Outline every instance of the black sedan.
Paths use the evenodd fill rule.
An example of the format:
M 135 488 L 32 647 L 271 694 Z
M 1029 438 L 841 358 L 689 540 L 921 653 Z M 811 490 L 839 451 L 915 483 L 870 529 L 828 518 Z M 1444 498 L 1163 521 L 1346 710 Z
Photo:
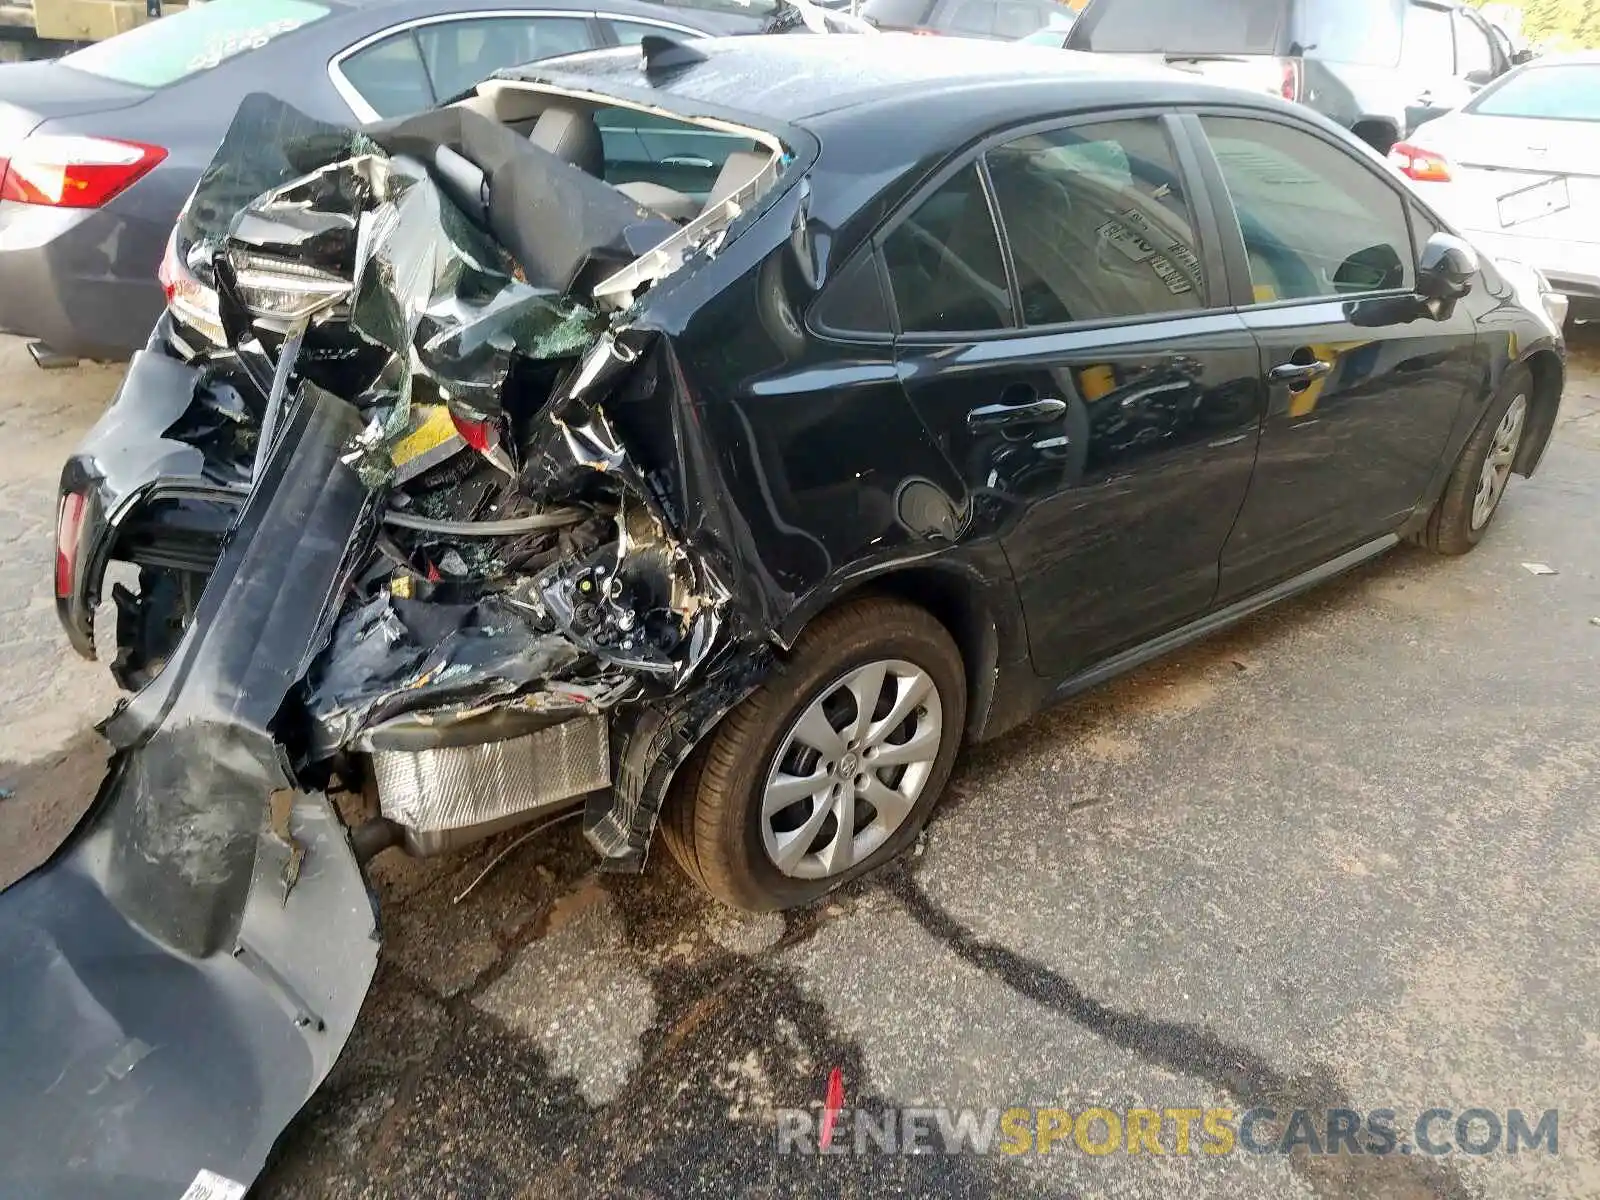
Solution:
M 932 812 L 962 744 L 994 737 L 1051 703 L 1412 539 L 1442 554 L 1463 554 L 1486 535 L 1511 477 L 1537 468 L 1560 406 L 1565 355 L 1532 269 L 1480 260 L 1373 152 L 1302 106 L 1057 51 L 928 39 L 798 38 L 646 43 L 502 73 L 461 104 L 353 135 L 292 131 L 292 113 L 242 111 L 209 177 L 247 195 L 241 212 L 198 193 L 193 245 L 210 253 L 226 345 L 169 316 L 134 361 L 118 400 L 64 469 L 56 576 L 59 609 L 82 650 L 108 557 L 141 566 L 141 595 L 119 595 L 121 663 L 143 687 L 104 728 L 116 751 L 94 815 L 49 866 L 0 897 L 0 947 L 16 946 L 0 1001 L 21 1081 L 68 1079 L 0 1131 L 0 1179 L 54 1180 L 59 1194 L 105 1194 L 71 1171 L 149 1181 L 119 1196 L 170 1195 L 200 1167 L 245 1180 L 347 1036 L 376 955 L 357 862 L 392 847 L 433 854 L 517 824 L 574 815 L 609 869 L 640 869 L 657 831 L 684 870 L 729 905 L 767 910 L 809 902 L 906 850 Z M 718 134 L 711 187 L 688 191 L 651 163 L 585 155 L 600 113 L 648 113 L 655 133 Z M 66 1071 L 64 1063 L 118 1059 L 122 1029 L 163 1050 L 152 1069 Z M 368 817 L 345 842 L 328 791 L 369 795 Z M 118 1152 L 87 1153 L 115 1113 Z M 74 970 L 30 968 L 64 946 Z
M 254 91 L 276 94 L 311 115 L 335 122 L 402 116 L 453 97 L 501 67 L 595 47 L 636 43 L 649 32 L 675 36 L 743 32 L 759 28 L 757 18 L 625 0 L 581 4 L 567 0 L 212 0 L 53 61 L 0 66 L 0 329 L 39 340 L 32 352 L 43 362 L 61 356 L 123 358 L 141 345 L 164 303 L 158 272 L 172 224 L 244 97 Z

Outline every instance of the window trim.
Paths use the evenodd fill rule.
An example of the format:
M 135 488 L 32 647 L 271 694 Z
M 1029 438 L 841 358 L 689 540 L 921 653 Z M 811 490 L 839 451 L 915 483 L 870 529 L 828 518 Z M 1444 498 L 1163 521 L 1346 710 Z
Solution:
M 523 18 L 531 19 L 558 18 L 575 20 L 590 26 L 591 50 L 611 48 L 619 43 L 604 40 L 613 36 L 607 26 L 592 27 L 597 23 L 612 18 L 633 21 L 631 16 L 585 8 L 496 8 L 436 14 L 404 20 L 364 36 L 338 52 L 328 60 L 326 70 L 330 83 L 358 119 L 364 123 L 382 119 L 344 74 L 343 63 L 360 52 L 395 35 L 435 25 L 490 19 Z M 697 37 L 706 36 L 698 31 L 643 17 L 635 23 L 659 25 L 663 28 L 679 30 Z
M 1490 49 L 1490 83 L 1508 70 L 1509 60 L 1502 49 L 1500 37 L 1496 35 L 1496 30 L 1473 9 L 1465 5 L 1454 11 L 1457 19 L 1466 21 L 1475 27 L 1480 35 L 1486 39 Z M 1459 42 L 1457 41 L 1455 58 L 1459 73 L 1461 57 Z M 1458 76 L 1465 79 L 1465 74 Z
M 929 196 L 963 168 L 975 162 L 1000 246 L 1012 303 L 1013 325 L 1000 329 L 943 331 L 903 331 L 892 287 L 887 294 L 897 343 L 920 345 L 975 342 L 1137 326 L 1231 311 L 1235 299 L 1211 200 L 1196 201 L 1203 183 L 1195 154 L 1188 152 L 1180 115 L 1171 103 L 1078 112 L 1036 119 L 989 132 L 951 157 L 890 214 L 869 238 L 881 259 L 882 242 Z M 1189 199 L 1198 254 L 1208 278 L 1208 304 L 1196 309 L 1033 325 L 1021 324 L 1019 281 L 984 159 L 990 149 L 1034 133 L 1121 121 L 1158 120 L 1173 152 L 1174 162 Z
M 1415 294 L 1415 286 L 1274 300 L 1262 302 L 1255 301 L 1246 251 L 1236 208 L 1200 118 L 1208 116 L 1251 119 L 1296 130 L 1328 145 L 1386 187 L 1400 206 L 1410 248 L 1412 273 L 1415 279 L 1419 252 L 1407 206 L 1414 198 L 1383 170 L 1381 164 L 1370 160 L 1324 130 L 1291 114 L 1242 106 L 1215 104 L 1190 107 L 1182 114 L 1185 135 L 1191 140 L 1209 189 L 1227 205 L 1216 213 L 1216 221 L 1229 263 L 1228 277 L 1236 302 L 1234 312 L 1245 313 Z

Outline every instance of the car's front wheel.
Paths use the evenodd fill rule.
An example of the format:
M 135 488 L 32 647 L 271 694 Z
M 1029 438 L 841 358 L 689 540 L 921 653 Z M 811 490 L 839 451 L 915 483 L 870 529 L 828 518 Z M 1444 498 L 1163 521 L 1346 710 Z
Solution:
M 817 619 L 764 684 L 726 718 L 686 764 L 669 800 L 661 831 L 668 848 L 687 874 L 720 900 L 735 907 L 764 912 L 803 904 L 894 857 L 909 845 L 927 819 L 950 773 L 965 722 L 966 692 L 962 658 L 946 629 L 925 610 L 893 598 L 872 597 L 850 603 Z
M 1476 546 L 1500 505 L 1531 414 L 1532 376 L 1526 367 L 1519 364 L 1509 367 L 1476 430 L 1466 443 L 1440 497 L 1417 541 L 1442 555 L 1461 555 Z

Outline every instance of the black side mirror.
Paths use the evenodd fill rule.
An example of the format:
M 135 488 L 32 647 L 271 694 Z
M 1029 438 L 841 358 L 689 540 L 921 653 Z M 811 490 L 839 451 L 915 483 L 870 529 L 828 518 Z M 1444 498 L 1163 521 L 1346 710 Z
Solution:
M 1456 236 L 1442 232 L 1437 232 L 1429 237 L 1422 250 L 1418 266 L 1416 287 L 1419 295 L 1430 301 L 1452 302 L 1468 294 L 1479 269 L 1479 258 L 1471 245 Z
M 1512 65 L 1521 65 L 1532 61 L 1536 56 L 1535 52 L 1529 48 L 1522 48 L 1514 52 L 1511 58 Z

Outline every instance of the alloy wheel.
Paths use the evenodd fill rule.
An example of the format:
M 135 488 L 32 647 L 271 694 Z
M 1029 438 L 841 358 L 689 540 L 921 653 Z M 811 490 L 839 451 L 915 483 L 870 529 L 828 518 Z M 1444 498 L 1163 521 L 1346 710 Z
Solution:
M 1503 495 L 1524 428 L 1527 404 L 1525 395 L 1519 393 L 1512 400 L 1495 431 L 1482 468 L 1472 507 L 1471 528 L 1478 531 L 1488 522 Z
M 817 879 L 838 875 L 877 851 L 910 815 L 931 773 L 943 742 L 943 710 L 937 687 L 926 671 L 903 660 L 879 660 L 854 668 L 828 686 L 798 715 L 780 745 L 761 797 L 761 835 L 766 854 L 779 871 L 794 878 Z

